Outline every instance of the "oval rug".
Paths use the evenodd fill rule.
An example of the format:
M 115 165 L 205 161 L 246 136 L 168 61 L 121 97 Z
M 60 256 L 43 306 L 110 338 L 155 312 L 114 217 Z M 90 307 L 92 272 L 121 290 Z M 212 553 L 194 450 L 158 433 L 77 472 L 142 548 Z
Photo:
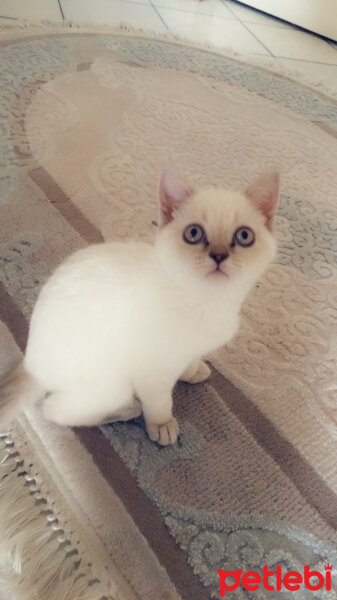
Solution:
M 0 44 L 1 74 L 0 101 L 0 248 L 3 337 L 1 356 L 7 355 L 10 331 L 19 347 L 24 349 L 29 315 L 41 284 L 56 265 L 76 248 L 105 239 L 141 238 L 151 242 L 156 232 L 158 181 L 163 165 L 174 167 L 196 184 L 242 188 L 268 167 L 277 166 L 281 172 L 282 190 L 275 225 L 279 248 L 277 258 L 244 304 L 240 332 L 232 343 L 208 358 L 214 368 L 210 381 L 195 387 L 178 383 L 175 394 L 175 410 L 181 425 L 181 445 L 161 449 L 147 439 L 141 420 L 73 433 L 48 425 L 59 445 L 70 434 L 74 445 L 80 441 L 106 484 L 106 498 L 97 497 L 98 507 L 115 494 L 152 551 L 162 578 L 159 586 L 132 583 L 132 565 L 120 564 L 104 533 L 104 523 L 94 525 L 94 509 L 87 510 L 87 526 L 115 561 L 115 598 L 219 598 L 219 571 L 262 571 L 263 566 L 302 573 L 305 565 L 324 574 L 327 563 L 336 565 L 337 485 L 336 331 L 337 179 L 337 101 L 326 93 L 240 58 L 193 46 L 174 39 L 161 39 L 134 32 L 48 27 L 4 29 Z M 29 462 L 53 505 L 53 493 L 70 516 L 73 510 L 68 497 L 55 483 L 52 470 L 62 470 L 54 450 L 44 443 L 44 466 L 34 445 L 47 438 L 39 410 L 30 410 L 16 424 L 11 439 L 21 450 L 23 461 Z M 337 577 L 332 570 L 332 591 L 309 591 L 303 585 L 292 594 L 296 600 L 337 598 Z M 84 499 L 95 491 L 89 478 L 80 488 L 70 462 L 67 466 L 72 494 Z M 253 593 L 240 586 L 228 594 L 231 599 L 270 599 L 270 592 L 262 584 Z M 102 580 L 94 557 L 90 556 L 90 578 Z M 117 582 L 119 570 L 133 592 Z M 144 580 L 152 559 L 148 558 L 143 572 Z M 69 597 L 57 588 L 57 600 Z M 10 477 L 3 489 L 10 495 Z M 28 598 L 22 586 L 19 598 Z M 87 591 L 76 591 L 82 599 Z M 8 366 L 3 357 L 2 372 Z

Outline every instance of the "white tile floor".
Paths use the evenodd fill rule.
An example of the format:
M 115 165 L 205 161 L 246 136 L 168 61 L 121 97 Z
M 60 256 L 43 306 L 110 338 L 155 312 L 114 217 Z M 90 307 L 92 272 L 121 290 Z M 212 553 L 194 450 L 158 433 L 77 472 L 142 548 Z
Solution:
M 125 21 L 131 25 L 160 33 L 170 31 L 196 41 L 210 43 L 221 48 L 230 48 L 240 53 L 246 53 L 260 56 L 262 60 L 270 63 L 277 58 L 287 67 L 318 79 L 323 77 L 337 87 L 337 44 L 306 32 L 232 0 L 4 0 L 0 0 L 0 17 L 16 19 L 60 21 L 66 20 L 115 26 Z

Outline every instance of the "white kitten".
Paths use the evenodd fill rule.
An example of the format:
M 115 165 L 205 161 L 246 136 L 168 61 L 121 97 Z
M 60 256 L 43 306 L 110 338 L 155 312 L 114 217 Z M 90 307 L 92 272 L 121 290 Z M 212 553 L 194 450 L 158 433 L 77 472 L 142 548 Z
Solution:
M 5 378 L 0 386 L 0 419 L 12 417 L 14 409 L 50 394 L 44 402 L 43 411 L 46 418 L 60 424 L 73 426 L 101 424 L 110 417 L 128 419 L 143 412 L 149 437 L 163 445 L 176 442 L 178 425 L 172 414 L 172 388 L 178 379 L 195 383 L 207 378 L 211 371 L 200 357 L 232 339 L 237 329 L 241 304 L 254 283 L 274 257 L 276 245 L 272 231 L 273 216 L 277 205 L 279 189 L 278 173 L 271 172 L 260 178 L 243 193 L 218 189 L 196 191 L 168 171 L 163 172 L 160 187 L 161 222 L 154 247 L 141 242 L 109 243 L 92 246 L 75 253 L 58 268 L 43 287 L 33 312 L 25 360 Z

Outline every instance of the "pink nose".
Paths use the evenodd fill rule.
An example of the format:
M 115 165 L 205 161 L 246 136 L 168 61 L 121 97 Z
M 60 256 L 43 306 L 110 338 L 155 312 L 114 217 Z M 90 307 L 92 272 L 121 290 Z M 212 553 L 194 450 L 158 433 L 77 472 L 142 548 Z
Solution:
M 210 253 L 210 256 L 218 265 L 225 260 L 228 256 L 228 254 L 224 253 Z

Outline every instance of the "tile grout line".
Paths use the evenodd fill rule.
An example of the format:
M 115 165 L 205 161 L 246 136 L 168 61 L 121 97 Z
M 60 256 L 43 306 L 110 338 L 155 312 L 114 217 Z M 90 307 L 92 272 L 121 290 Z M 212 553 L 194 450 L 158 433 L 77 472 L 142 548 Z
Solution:
M 161 20 L 163 24 L 167 31 L 171 31 L 170 30 L 164 19 L 160 13 L 157 9 L 157 7 L 153 4 L 152 0 L 149 0 L 151 6 L 154 10 L 157 15 Z
M 236 15 L 237 19 L 244 23 L 259 25 L 269 27 L 283 28 L 296 29 L 306 32 L 308 31 L 295 24 L 259 9 L 251 6 L 248 6 L 239 0 L 237 2 L 234 0 L 237 5 L 257 15 L 260 15 L 266 18 L 262 21 L 255 21 L 243 20 Z M 233 0 L 219 0 L 224 3 L 231 12 L 235 13 L 230 6 L 228 6 L 227 2 L 233 2 Z M 281 24 L 281 25 L 274 24 L 277 22 Z M 270 20 L 267 25 L 267 19 Z
M 298 62 L 302 62 L 309 63 L 315 65 L 321 65 L 333 67 L 337 67 L 337 62 L 335 63 L 328 63 L 319 61 L 307 60 L 309 59 L 296 58 L 285 56 L 275 56 L 273 57 L 277 59 L 288 60 Z
M 268 13 L 258 9 L 252 8 L 243 4 L 242 4 L 241 0 L 238 0 L 238 4 L 244 8 L 253 12 L 263 15 L 268 18 L 272 21 L 278 21 L 284 25 L 283 29 L 290 29 L 308 34 L 326 42 L 329 46 L 335 47 L 337 52 L 337 39 L 336 41 L 314 31 L 301 26 Z M 281 29 L 279 26 L 264 22 L 243 21 L 238 17 L 237 17 L 240 22 L 255 25 L 269 27 L 277 27 Z M 232 10 L 226 3 L 234 0 L 220 0 L 227 8 L 233 12 Z
M 249 24 L 258 25 L 264 25 L 268 27 L 272 27 L 278 29 L 294 29 L 297 27 L 290 23 L 280 21 L 283 25 L 268 24 L 264 23 L 260 23 L 253 21 L 242 21 L 225 3 L 226 0 L 220 0 L 220 3 L 231 12 L 232 16 L 220 15 L 216 15 L 209 13 L 195 11 L 183 8 L 173 8 L 165 4 L 159 4 L 153 5 L 158 8 L 162 8 L 173 11 L 181 12 L 185 12 L 191 14 L 198 14 L 203 16 L 207 16 L 211 17 L 215 19 L 224 19 L 230 21 L 238 21 L 243 24 L 245 23 Z M 124 0 L 127 2 L 134 2 L 137 0 Z M 272 19 L 273 21 L 277 19 Z
M 235 16 L 237 19 L 245 28 L 259 43 L 268 53 L 271 56 L 275 58 L 275 57 L 271 51 L 269 49 L 248 27 L 245 22 L 243 22 L 236 14 Z M 229 6 L 225 5 L 224 0 L 219 0 L 234 14 L 235 14 L 231 9 Z
M 239 20 L 240 22 L 251 35 L 262 45 L 269 54 L 271 56 L 274 58 L 275 58 L 275 56 L 265 44 L 251 31 L 247 25 L 247 24 L 242 21 Z
M 289 29 L 313 35 L 318 38 L 325 42 L 329 45 L 333 47 L 337 52 L 337 46 L 334 46 L 334 42 L 332 40 L 328 40 L 318 34 L 306 30 L 296 25 L 289 23 L 289 27 L 279 27 L 275 25 L 268 25 L 264 23 L 262 24 L 251 22 L 243 22 L 240 18 L 236 16 L 240 23 L 245 26 L 247 30 L 251 33 L 270 54 L 273 58 L 291 60 L 295 61 L 308 62 L 312 64 L 318 64 L 332 66 L 337 66 L 337 61 L 334 63 L 329 63 L 318 61 L 307 60 L 306 58 L 295 58 L 284 56 L 274 55 L 259 39 L 249 28 L 249 24 L 255 25 L 259 25 L 267 27 L 273 27 L 279 29 Z M 230 10 L 234 13 L 231 9 L 226 3 L 226 0 L 219 0 Z
M 227 20 L 232 22 L 238 20 L 236 16 L 232 17 L 228 16 L 224 16 L 216 15 L 209 13 L 194 11 L 182 8 L 173 8 L 164 4 L 157 4 L 155 5 L 150 1 L 154 8 L 161 8 L 175 12 L 193 14 L 197 14 L 206 17 L 211 17 L 215 19 Z M 128 1 L 135 1 L 133 0 L 125 0 Z M 221 4 L 222 4 L 221 0 L 220 0 Z
M 134 0 L 126 0 L 125 4 L 135 4 L 146 6 L 151 6 L 163 24 L 167 31 L 171 31 L 160 11 L 161 8 L 180 13 L 196 14 L 208 17 L 211 17 L 216 20 L 224 20 L 228 22 L 239 22 L 247 31 L 251 35 L 255 38 L 258 42 L 268 53 L 267 57 L 295 62 L 302 62 L 309 63 L 313 65 L 322 65 L 330 67 L 337 67 L 337 61 L 332 63 L 312 60 L 309 60 L 305 58 L 297 58 L 286 56 L 281 56 L 273 54 L 269 49 L 249 27 L 250 23 L 249 21 L 244 21 L 234 13 L 227 0 L 219 0 L 220 4 L 232 15 L 232 17 L 224 15 L 220 16 L 188 10 L 181 8 L 172 8 L 165 5 L 167 3 L 163 0 L 161 5 L 155 4 L 153 0 L 149 0 L 148 4 Z M 324 41 L 337 52 L 337 46 L 335 42 L 323 38 L 317 35 L 323 41 Z M 65 20 L 65 16 L 62 5 L 62 0 L 57 0 L 63 22 Z M 18 20 L 14 17 L 0 15 L 0 18 L 12 20 Z M 272 25 L 262 24 L 266 27 L 271 27 L 275 29 L 281 29 L 277 25 L 271 24 Z M 295 25 L 289 24 L 289 28 L 301 31 L 303 31 Z M 250 54 L 255 54 L 259 55 L 260 54 L 255 52 Z M 254 25 L 257 24 L 253 22 L 250 24 Z M 266 56 L 265 54 L 261 54 L 261 56 Z

